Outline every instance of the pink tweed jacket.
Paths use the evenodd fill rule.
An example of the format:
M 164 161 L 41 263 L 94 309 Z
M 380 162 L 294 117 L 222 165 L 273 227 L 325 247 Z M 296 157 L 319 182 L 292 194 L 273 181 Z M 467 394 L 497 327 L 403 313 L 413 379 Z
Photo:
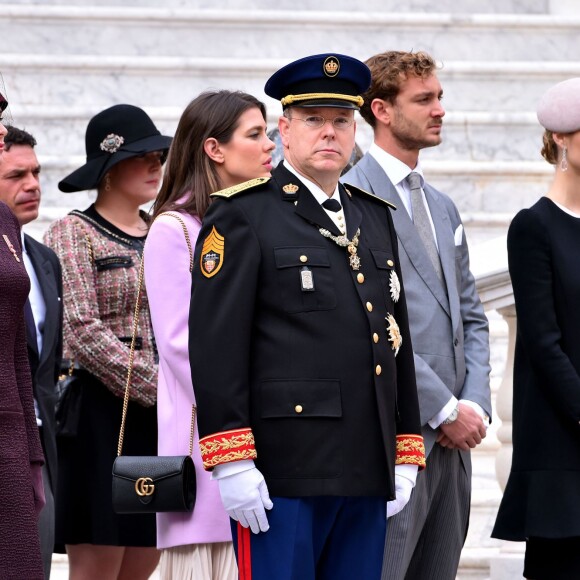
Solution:
M 70 214 L 52 224 L 45 235 L 45 243 L 54 250 L 61 262 L 63 279 L 64 315 L 64 358 L 73 358 L 100 380 L 117 396 L 123 397 L 129 358 L 133 316 L 137 292 L 138 274 L 141 258 L 142 242 L 122 235 L 94 220 L 88 221 L 77 215 Z M 131 386 L 131 398 L 144 406 L 152 406 L 156 401 L 157 366 L 155 362 L 156 355 L 146 293 L 143 292 L 139 319 L 138 348 L 135 353 Z
M 160 455 L 180 455 L 188 452 L 191 420 L 191 408 L 195 401 L 188 356 L 188 326 L 191 289 L 190 256 L 182 226 L 176 218 L 162 214 L 151 226 L 144 249 L 145 278 L 156 342 L 159 353 L 158 414 L 158 449 Z M 193 456 L 197 480 L 197 497 L 193 513 L 169 513 L 157 514 L 157 547 L 161 549 L 180 545 L 231 541 L 229 519 L 223 508 L 217 484 L 203 468 L 199 448 L 199 438 L 196 424 L 194 437 Z M 193 250 L 201 225 L 197 218 L 184 213 L 179 213 L 187 226 Z

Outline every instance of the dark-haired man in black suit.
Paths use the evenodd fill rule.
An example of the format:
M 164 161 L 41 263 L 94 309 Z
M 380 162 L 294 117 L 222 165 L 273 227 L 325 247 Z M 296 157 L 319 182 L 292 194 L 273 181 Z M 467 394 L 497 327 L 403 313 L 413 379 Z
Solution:
M 54 504 L 53 495 L 56 486 L 57 472 L 57 456 L 55 434 L 55 418 L 56 382 L 59 374 L 62 351 L 62 282 L 60 263 L 53 251 L 27 234 L 23 234 L 23 259 L 32 284 L 26 308 L 27 338 L 37 417 L 46 463 L 43 467 L 43 475 L 46 503 L 39 517 L 39 529 L 45 577 L 49 579 L 54 540 Z M 10 126 L 4 140 L 5 150 L 0 163 L 0 199 L 9 206 L 22 226 L 36 219 L 38 215 L 41 193 L 39 181 L 40 167 L 34 149 L 36 141 L 31 134 Z

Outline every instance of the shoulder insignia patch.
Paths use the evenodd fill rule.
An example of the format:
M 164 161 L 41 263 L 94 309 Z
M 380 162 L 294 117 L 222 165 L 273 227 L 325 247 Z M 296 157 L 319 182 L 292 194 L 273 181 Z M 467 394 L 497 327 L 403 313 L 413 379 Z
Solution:
M 201 272 L 206 278 L 210 278 L 216 275 L 222 267 L 224 259 L 225 238 L 219 234 L 214 225 L 212 229 L 210 233 L 204 241 L 201 254 L 200 263 Z
M 268 177 L 260 177 L 236 185 L 219 191 L 211 194 L 210 197 L 216 197 L 229 198 L 239 193 L 250 189 L 256 186 L 263 184 L 267 182 L 272 178 Z
M 343 183 L 348 195 L 350 196 L 352 191 L 356 193 L 362 194 L 365 196 L 369 197 L 389 206 L 391 209 L 395 210 L 397 209 L 396 205 L 373 194 L 367 191 L 347 183 Z

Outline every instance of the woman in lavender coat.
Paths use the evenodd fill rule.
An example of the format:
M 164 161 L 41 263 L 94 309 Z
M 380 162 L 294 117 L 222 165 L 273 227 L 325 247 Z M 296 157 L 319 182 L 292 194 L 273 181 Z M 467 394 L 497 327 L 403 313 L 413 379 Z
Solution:
M 264 105 L 252 96 L 241 92 L 220 91 L 203 93 L 188 105 L 180 119 L 169 155 L 162 187 L 153 209 L 154 222 L 150 229 L 144 249 L 145 279 L 154 333 L 159 354 L 158 407 L 158 451 L 160 455 L 182 455 L 189 451 L 192 406 L 195 402 L 188 355 L 188 325 L 191 288 L 191 256 L 201 225 L 201 220 L 209 205 L 211 193 L 257 177 L 269 176 L 271 168 L 271 152 L 275 145 L 266 136 L 266 114 Z M 217 484 L 203 468 L 198 445 L 197 424 L 194 433 L 193 460 L 196 468 L 197 492 L 195 507 L 191 513 L 157 513 L 157 547 L 163 550 L 161 560 L 161 580 L 172 579 L 234 580 L 238 578 L 231 538 L 229 520 L 222 505 Z

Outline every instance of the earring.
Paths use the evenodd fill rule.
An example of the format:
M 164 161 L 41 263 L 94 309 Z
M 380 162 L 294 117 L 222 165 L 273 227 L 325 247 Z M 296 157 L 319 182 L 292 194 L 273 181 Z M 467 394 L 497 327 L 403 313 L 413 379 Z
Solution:
M 565 145 L 563 148 L 562 157 L 560 165 L 560 169 L 564 172 L 568 170 L 567 153 L 567 148 Z
M 111 189 L 110 179 L 110 175 L 111 174 L 107 173 L 104 179 L 105 183 L 104 187 L 105 191 L 110 191 Z

